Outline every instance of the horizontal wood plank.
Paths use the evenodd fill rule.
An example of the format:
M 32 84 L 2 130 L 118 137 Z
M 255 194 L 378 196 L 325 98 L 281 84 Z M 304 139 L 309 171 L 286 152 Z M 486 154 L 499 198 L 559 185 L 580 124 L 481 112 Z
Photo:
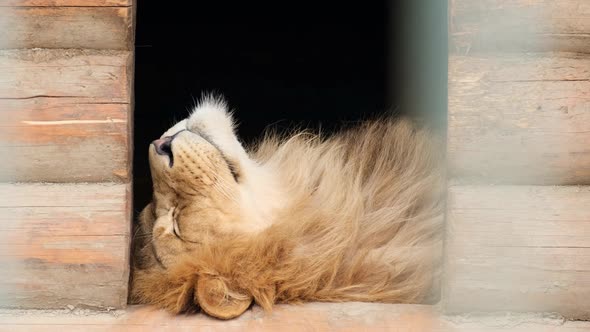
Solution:
M 483 311 L 525 311 L 556 312 L 571 318 L 590 319 L 590 240 L 590 187 L 512 186 L 471 186 L 453 185 L 449 188 L 445 264 L 445 279 L 443 283 L 443 302 L 446 310 L 453 313 Z
M 277 305 L 271 313 L 264 313 L 260 307 L 255 306 L 238 318 L 227 321 L 218 320 L 201 313 L 190 315 L 181 315 L 173 316 L 163 311 L 144 306 L 131 306 L 123 312 L 119 311 L 114 315 L 93 313 L 81 318 L 78 309 L 70 313 L 61 312 L 49 318 L 41 313 L 28 313 L 28 321 L 25 316 L 13 315 L 8 312 L 0 312 L 0 329 L 6 328 L 12 331 L 49 331 L 61 328 L 67 331 L 81 327 L 86 331 L 97 331 L 101 330 L 118 331 L 224 331 L 232 332 L 243 331 L 258 331 L 262 332 L 279 331 L 289 332 L 294 331 L 340 331 L 345 332 L 362 331 L 452 331 L 441 327 L 441 322 L 434 308 L 430 306 L 368 303 L 308 303 L 300 305 Z
M 129 76 L 126 69 L 130 57 L 127 52 L 43 50 L 38 51 L 25 50 L 21 51 L 0 51 L 0 67 L 6 76 L 0 83 L 0 107 L 4 120 L 0 127 L 0 153 L 6 158 L 0 169 L 0 181 L 9 182 L 41 181 L 58 182 L 94 182 L 111 181 L 124 182 L 130 179 L 130 129 Z
M 131 6 L 134 0 L 0 0 L 0 7 L 6 7 L 10 6 L 19 7 L 114 7 Z
M 590 184 L 590 59 L 567 53 L 558 54 L 507 56 L 503 55 L 471 57 L 463 56 L 451 56 L 449 64 L 448 147 L 448 157 L 451 175 L 472 183 L 547 184 Z
M 501 313 L 497 314 L 450 316 L 441 315 L 435 307 L 422 305 L 365 303 L 306 303 L 299 305 L 277 305 L 271 313 L 265 313 L 258 306 L 254 306 L 238 318 L 228 321 L 222 321 L 199 313 L 192 315 L 171 315 L 163 311 L 146 306 L 131 306 L 126 309 L 113 312 L 97 312 L 76 308 L 72 310 L 66 309 L 57 311 L 7 310 L 0 311 L 0 331 L 20 332 L 43 331 L 130 331 L 134 332 L 165 331 L 216 331 L 239 332 L 246 331 L 267 332 L 334 331 L 345 332 L 368 331 L 411 332 L 419 331 L 433 332 L 587 332 L 590 328 L 590 322 L 580 321 L 566 321 L 556 315 Z
M 66 48 L 79 49 L 83 48 L 92 49 L 104 49 L 129 50 L 133 48 L 132 7 L 0 7 L 0 48 L 5 49 L 32 48 L 49 48 L 53 49 Z
M 130 207 L 130 195 L 128 185 L 122 184 L 0 184 L 0 233 L 2 237 L 0 244 L 0 262 L 3 267 L 3 279 L 0 283 L 0 306 L 16 308 L 60 308 L 68 305 L 104 308 L 120 308 L 126 305 L 127 288 L 129 269 Z
M 35 98 L 16 100 L 0 100 L 0 104 L 5 120 L 0 126 L 0 154 L 6 158 L 0 169 L 0 181 L 9 182 L 38 181 L 61 182 L 67 181 L 72 182 L 88 181 L 92 182 L 109 181 L 126 181 L 130 179 L 129 152 L 131 145 L 128 130 L 129 104 L 106 104 L 87 102 L 83 99 L 71 98 Z
M 451 51 L 467 53 L 473 51 L 557 51 L 590 53 L 590 3 L 586 0 L 450 0 L 450 31 Z
M 30 49 L 26 50 L 0 50 L 0 99 L 20 99 L 38 97 L 51 97 L 55 98 L 68 97 L 86 98 L 90 101 L 99 101 L 105 103 L 129 103 L 130 97 L 130 77 L 128 70 L 132 57 L 130 52 L 122 51 L 43 49 Z

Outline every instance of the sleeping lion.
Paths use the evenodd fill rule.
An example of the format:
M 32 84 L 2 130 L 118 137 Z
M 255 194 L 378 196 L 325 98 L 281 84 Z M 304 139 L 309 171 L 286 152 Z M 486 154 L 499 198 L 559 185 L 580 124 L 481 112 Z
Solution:
M 136 303 L 152 304 L 176 313 L 201 310 L 222 320 L 239 316 L 254 303 L 269 311 L 275 303 L 297 303 L 305 301 L 415 303 L 427 301 L 436 283 L 441 244 L 442 210 L 443 204 L 441 150 L 427 131 L 416 127 L 407 120 L 382 119 L 365 123 L 327 138 L 303 132 L 285 136 L 269 133 L 251 149 L 245 150 L 235 134 L 232 118 L 224 101 L 214 97 L 205 97 L 189 117 L 177 123 L 149 146 L 149 160 L 153 182 L 153 201 L 141 211 L 135 237 L 135 253 L 130 300 Z

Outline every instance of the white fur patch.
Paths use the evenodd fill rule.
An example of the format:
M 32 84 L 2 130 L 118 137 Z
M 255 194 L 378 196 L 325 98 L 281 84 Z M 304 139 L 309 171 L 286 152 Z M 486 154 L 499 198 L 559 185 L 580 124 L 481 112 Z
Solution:
M 206 136 L 229 158 L 233 161 L 241 164 L 247 163 L 249 159 L 244 149 L 234 133 L 234 122 L 232 116 L 227 107 L 227 105 L 222 99 L 210 97 L 205 97 L 195 108 L 187 120 L 187 127 L 188 129 Z

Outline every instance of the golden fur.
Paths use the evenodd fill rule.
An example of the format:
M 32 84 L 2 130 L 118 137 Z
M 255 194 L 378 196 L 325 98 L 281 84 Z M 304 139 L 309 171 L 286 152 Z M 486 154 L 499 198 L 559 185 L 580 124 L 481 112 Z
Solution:
M 269 134 L 246 153 L 234 136 L 231 118 L 222 102 L 208 98 L 185 120 L 163 136 L 179 133 L 172 142 L 174 163 L 171 168 L 166 158 L 157 154 L 154 147 L 150 146 L 150 162 L 154 184 L 154 200 L 142 211 L 137 236 L 131 297 L 134 302 L 154 304 L 175 313 L 191 311 L 201 308 L 211 315 L 225 319 L 240 315 L 253 301 L 269 311 L 275 303 L 293 303 L 305 301 L 356 301 L 402 303 L 418 303 L 426 300 L 436 279 L 441 248 L 442 206 L 442 177 L 441 150 L 427 131 L 418 129 L 407 120 L 384 119 L 367 122 L 326 139 L 306 132 L 284 137 Z

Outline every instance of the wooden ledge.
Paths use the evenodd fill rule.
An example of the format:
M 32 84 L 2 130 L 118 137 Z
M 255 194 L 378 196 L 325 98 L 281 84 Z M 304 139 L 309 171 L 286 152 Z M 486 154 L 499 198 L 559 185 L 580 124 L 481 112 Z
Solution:
M 124 311 L 114 311 L 107 313 L 99 313 L 81 309 L 67 309 L 52 311 L 26 311 L 8 310 L 0 311 L 0 331 L 53 331 L 57 330 L 78 331 L 258 331 L 421 331 L 447 332 L 456 331 L 496 331 L 575 332 L 589 331 L 590 322 L 582 322 L 566 321 L 559 317 L 546 314 L 522 314 L 518 315 L 510 313 L 482 316 L 441 316 L 435 307 L 422 305 L 409 305 L 358 303 L 310 303 L 302 305 L 279 305 L 269 315 L 256 306 L 237 319 L 228 321 L 220 321 L 201 314 L 186 316 L 172 316 L 162 311 L 143 306 L 133 306 Z

